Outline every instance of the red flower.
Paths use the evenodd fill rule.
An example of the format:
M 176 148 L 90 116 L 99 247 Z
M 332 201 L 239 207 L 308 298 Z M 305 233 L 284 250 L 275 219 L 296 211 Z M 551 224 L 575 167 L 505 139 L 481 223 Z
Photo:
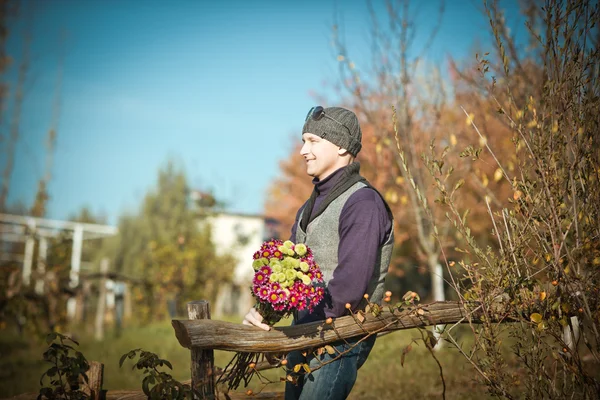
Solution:
M 259 298 L 260 297 L 263 300 L 267 300 L 269 296 L 269 289 L 266 287 L 259 287 L 261 288 L 257 291 L 259 292 L 255 292 Z
M 260 268 L 260 272 L 264 274 L 267 277 L 269 277 L 272 271 L 270 267 L 268 266 L 264 266 Z
M 253 281 L 254 284 L 259 285 L 264 284 L 268 279 L 266 275 L 260 271 L 255 274 Z
M 279 295 L 277 291 L 271 291 L 268 296 L 268 299 L 271 304 L 276 304 L 279 300 Z

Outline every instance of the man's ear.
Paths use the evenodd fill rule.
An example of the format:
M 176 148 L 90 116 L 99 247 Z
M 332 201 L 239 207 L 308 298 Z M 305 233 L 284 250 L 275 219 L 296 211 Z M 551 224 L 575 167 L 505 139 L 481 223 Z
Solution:
M 348 152 L 347 150 L 340 147 L 338 149 L 338 155 L 343 156 L 349 153 Z

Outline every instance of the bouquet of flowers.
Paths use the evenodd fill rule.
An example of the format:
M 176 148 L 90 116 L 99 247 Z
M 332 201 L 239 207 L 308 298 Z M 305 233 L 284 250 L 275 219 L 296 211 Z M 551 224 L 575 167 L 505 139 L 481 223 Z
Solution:
M 263 321 L 269 325 L 273 325 L 282 318 L 288 316 L 294 311 L 311 310 L 324 298 L 325 291 L 322 285 L 323 281 L 322 272 L 314 260 L 312 252 L 305 244 L 272 239 L 263 243 L 260 248 L 253 256 L 254 275 L 251 290 L 252 294 L 257 301 L 256 308 L 263 317 Z M 246 387 L 254 374 L 260 374 L 254 366 L 265 356 L 259 353 L 236 353 L 224 370 L 217 383 L 226 382 L 227 390 L 237 389 L 242 380 Z M 271 364 L 272 360 L 267 359 Z
M 293 311 L 311 310 L 324 298 L 324 287 L 317 285 L 323 282 L 322 272 L 314 260 L 312 252 L 305 244 L 272 239 L 263 243 L 261 247 L 253 256 L 254 260 L 252 265 L 255 271 L 253 279 L 252 293 L 257 301 L 256 308 L 263 317 L 266 324 L 273 325 L 282 318 L 289 316 Z

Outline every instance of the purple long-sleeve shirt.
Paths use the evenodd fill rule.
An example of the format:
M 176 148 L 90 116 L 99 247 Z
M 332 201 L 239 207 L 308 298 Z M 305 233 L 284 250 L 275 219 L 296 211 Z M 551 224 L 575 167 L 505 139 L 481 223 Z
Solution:
M 331 306 L 323 304 L 312 313 L 303 318 L 295 323 L 305 323 L 330 317 L 339 317 L 345 314 L 345 306 L 348 302 L 354 310 L 358 306 L 366 292 L 369 281 L 373 274 L 379 249 L 385 242 L 392 229 L 392 221 L 380 196 L 377 192 L 369 188 L 363 188 L 358 190 L 349 197 L 341 212 L 339 226 L 338 265 L 328 283 L 328 291 L 331 296 Z M 313 182 L 318 195 L 311 212 L 317 210 L 320 204 L 336 183 L 343 175 L 340 169 L 321 181 L 315 178 Z M 300 211 L 306 204 L 298 212 L 292 229 L 291 240 L 295 239 Z

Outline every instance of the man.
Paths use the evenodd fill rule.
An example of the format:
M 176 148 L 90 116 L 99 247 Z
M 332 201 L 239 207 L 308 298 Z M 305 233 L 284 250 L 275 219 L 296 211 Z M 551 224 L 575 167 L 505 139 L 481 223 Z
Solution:
M 352 111 L 338 107 L 324 108 L 319 106 L 311 109 L 306 118 L 302 133 L 303 145 L 300 152 L 306 162 L 307 174 L 313 177 L 314 191 L 297 213 L 290 240 L 296 243 L 304 243 L 312 249 L 316 261 L 322 270 L 326 289 L 325 300 L 310 313 L 304 311 L 295 316 L 294 325 L 343 316 L 348 313 L 347 304 L 354 312 L 365 305 L 364 295 L 369 294 L 369 301 L 378 303 L 382 301 L 384 279 L 388 269 L 393 247 L 393 217 L 388 206 L 382 197 L 359 173 L 359 163 L 354 161 L 361 148 L 362 133 L 357 117 Z M 318 370 L 306 375 L 294 374 L 298 379 L 297 383 L 286 382 L 286 399 L 343 399 L 348 396 L 355 382 L 358 370 L 367 358 L 375 341 L 375 335 L 357 344 L 363 336 L 331 344 L 341 352 L 347 352 L 341 357 L 323 366 L 327 362 L 339 356 L 325 353 L 319 356 L 310 354 L 304 357 L 298 352 L 291 352 L 288 356 L 288 367 L 291 371 L 296 363 L 309 363 L 311 370 L 320 366 Z M 243 324 L 254 325 L 269 331 L 269 326 L 262 322 L 262 317 L 254 308 L 244 318 Z

